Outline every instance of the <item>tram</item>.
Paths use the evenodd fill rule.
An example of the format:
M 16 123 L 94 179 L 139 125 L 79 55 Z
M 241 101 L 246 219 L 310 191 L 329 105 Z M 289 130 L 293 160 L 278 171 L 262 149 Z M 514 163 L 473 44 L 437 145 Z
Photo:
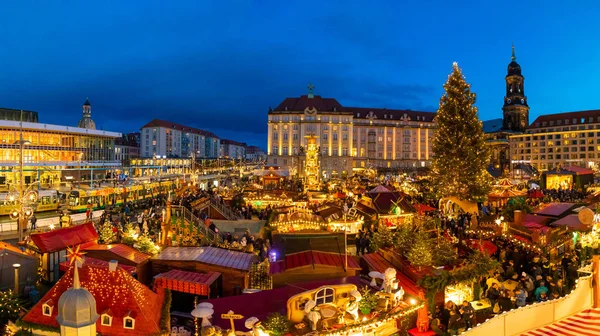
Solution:
M 93 210 L 103 209 L 108 205 L 121 205 L 125 202 L 132 201 L 136 201 L 153 198 L 161 194 L 166 195 L 173 193 L 176 189 L 177 185 L 176 181 L 161 181 L 134 185 L 122 187 L 95 189 L 89 189 L 85 190 L 81 189 L 71 191 L 68 196 L 67 201 L 67 208 L 71 213 L 86 212 L 88 204 L 92 204 Z
M 38 199 L 27 200 L 27 204 L 32 206 L 35 212 L 56 211 L 60 205 L 60 198 L 57 190 L 41 190 L 32 194 Z M 13 193 L 0 193 L 0 215 L 9 215 L 11 211 L 15 210 L 17 203 L 16 195 Z

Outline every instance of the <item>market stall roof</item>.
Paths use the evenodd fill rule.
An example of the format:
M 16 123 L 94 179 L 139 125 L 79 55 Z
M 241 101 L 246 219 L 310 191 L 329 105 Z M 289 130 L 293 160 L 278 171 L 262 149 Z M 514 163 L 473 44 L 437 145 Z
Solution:
M 492 192 L 487 196 L 490 198 L 503 199 L 528 196 L 527 195 L 527 194 L 528 193 L 517 190 L 511 189 L 504 189 L 500 190 L 497 190 Z
M 544 234 L 550 230 L 550 227 L 538 223 L 532 222 L 525 222 L 521 224 L 523 225 L 522 226 L 532 231 L 537 231 L 543 234 Z
M 371 270 L 376 271 L 383 274 L 388 268 L 396 268 L 380 254 L 376 252 L 362 255 L 363 260 L 365 261 Z M 418 296 L 419 288 L 414 281 L 404 275 L 399 271 L 397 271 L 396 276 L 400 286 L 404 289 L 407 294 L 415 296 Z
M 109 267 L 102 267 L 84 263 L 79 269 L 79 280 L 81 287 L 89 291 L 95 299 L 96 311 L 100 314 L 110 309 L 114 320 L 110 326 L 102 325 L 99 318 L 96 324 L 97 332 L 104 335 L 150 335 L 159 334 L 161 330 L 160 322 L 164 296 L 164 290 L 156 294 L 139 282 L 123 269 L 118 267 L 112 272 Z M 67 271 L 36 305 L 23 317 L 23 321 L 39 325 L 57 328 L 59 324 L 56 318 L 59 311 L 56 306 L 62 294 L 73 286 L 73 263 Z M 135 329 L 125 329 L 122 321 L 125 316 L 132 316 L 135 320 Z M 43 314 L 42 305 L 49 301 L 54 302 L 54 308 L 49 317 Z
M 568 166 L 564 167 L 561 167 L 563 168 L 558 167 L 555 169 L 544 172 L 543 174 L 552 175 L 557 175 L 555 174 L 561 175 L 565 174 L 586 175 L 593 175 L 594 171 L 591 169 L 586 168 L 577 166 Z
M 393 191 L 386 187 L 382 185 L 379 185 L 374 188 L 368 191 L 369 194 L 374 193 L 372 194 L 382 193 L 386 193 L 393 192 Z
M 222 274 L 218 272 L 214 272 L 200 273 L 177 270 L 173 269 L 165 273 L 161 273 L 154 277 L 154 288 L 166 288 L 177 291 L 198 295 L 208 296 L 210 293 L 210 287 L 214 281 L 216 281 Z
M 418 203 L 413 205 L 413 207 L 420 213 L 428 212 L 437 210 L 437 209 L 428 205 L 420 203 Z
M 7 250 L 15 253 L 27 255 L 29 254 L 27 254 L 18 248 L 18 247 L 8 243 L 2 242 L 0 240 L 0 254 L 5 251 L 2 250 Z
M 508 179 L 504 178 L 504 179 L 499 180 L 497 184 L 496 185 L 503 187 L 511 187 L 515 185 Z
M 153 257 L 152 260 L 192 261 L 196 261 L 201 263 L 240 270 L 244 271 L 248 271 L 255 260 L 256 259 L 254 254 L 235 251 L 213 247 L 168 247 L 160 253 Z
M 565 203 L 553 202 L 555 203 L 550 203 L 542 205 L 541 207 L 534 211 L 535 214 L 556 217 L 561 217 L 565 215 L 580 204 L 575 203 Z
M 83 261 L 85 265 L 101 267 L 108 267 L 110 262 L 90 257 L 84 256 Z M 136 267 L 127 265 L 118 264 L 118 266 L 130 274 L 136 274 Z M 68 260 L 60 263 L 59 268 L 61 272 L 66 272 L 71 265 Z
M 524 222 L 531 222 L 541 224 L 546 224 L 555 218 L 547 216 L 531 214 L 528 214 L 524 216 L 523 221 Z
M 579 219 L 578 214 L 570 214 L 550 224 L 552 226 L 564 226 L 569 228 L 570 229 L 578 231 L 583 231 L 583 232 L 591 230 L 591 226 L 583 224 Z
M 346 277 L 335 279 L 309 282 L 305 283 L 297 283 L 283 287 L 255 293 L 214 299 L 203 301 L 213 304 L 214 316 L 211 323 L 224 329 L 231 329 L 230 320 L 220 318 L 221 314 L 227 313 L 231 310 L 236 314 L 244 315 L 244 319 L 234 320 L 236 330 L 243 331 L 249 330 L 244 325 L 245 320 L 250 317 L 256 317 L 262 322 L 271 313 L 277 312 L 287 317 L 287 305 L 288 299 L 295 295 L 324 286 L 329 286 L 341 284 L 354 284 L 360 289 L 368 285 L 368 282 L 357 277 Z
M 124 244 L 95 244 L 84 248 L 85 251 L 109 251 L 115 254 L 136 264 L 139 264 L 151 258 L 150 256 L 135 249 L 134 248 Z
M 287 270 L 315 265 L 338 268 L 343 268 L 345 265 L 345 256 L 339 254 L 317 251 L 305 251 L 286 255 L 284 260 L 274 262 L 270 264 L 270 274 L 274 274 L 281 273 Z M 354 257 L 349 256 L 347 257 L 348 263 L 348 269 L 360 269 L 360 266 Z
M 93 245 L 98 238 L 98 235 L 92 223 L 83 224 L 55 230 L 43 233 L 33 233 L 30 235 L 31 239 L 35 245 L 39 249 L 41 253 L 49 253 L 64 250 L 68 247 L 85 244 L 82 248 L 88 245 Z
M 544 196 L 544 195 L 539 189 L 535 189 L 527 195 L 529 196 L 527 197 L 532 198 L 543 198 Z

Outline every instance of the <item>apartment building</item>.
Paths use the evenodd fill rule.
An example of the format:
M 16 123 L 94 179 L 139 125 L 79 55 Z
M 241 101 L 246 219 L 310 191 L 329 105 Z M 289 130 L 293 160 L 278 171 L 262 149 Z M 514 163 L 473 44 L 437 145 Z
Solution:
M 246 147 L 247 147 L 246 143 L 243 143 L 232 140 L 226 139 L 220 139 L 220 158 L 228 158 L 238 160 L 245 159 L 246 153 Z
M 523 134 L 510 136 L 510 147 L 511 163 L 513 167 L 519 164 L 529 164 L 541 171 L 553 169 L 559 165 L 568 166 L 572 165 L 591 168 L 597 167 L 600 156 L 600 110 L 584 111 L 542 115 L 537 118 Z
M 141 128 L 140 141 L 140 147 L 141 157 L 148 158 L 156 157 L 175 158 L 218 158 L 220 154 L 220 139 L 213 133 L 195 128 L 174 123 L 169 121 L 155 119 Z

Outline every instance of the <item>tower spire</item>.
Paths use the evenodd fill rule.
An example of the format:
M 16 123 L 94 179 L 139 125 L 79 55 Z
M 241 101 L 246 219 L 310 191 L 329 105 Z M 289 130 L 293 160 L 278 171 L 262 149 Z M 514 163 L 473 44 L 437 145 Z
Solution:
M 78 270 L 79 267 L 78 266 L 76 261 L 74 267 L 73 284 L 73 289 L 78 289 L 80 288 L 80 284 Z
M 512 47 L 512 54 L 511 59 L 512 61 L 516 61 L 515 49 L 514 44 L 513 42 Z
M 308 86 L 308 98 L 314 98 L 314 86 L 311 82 Z

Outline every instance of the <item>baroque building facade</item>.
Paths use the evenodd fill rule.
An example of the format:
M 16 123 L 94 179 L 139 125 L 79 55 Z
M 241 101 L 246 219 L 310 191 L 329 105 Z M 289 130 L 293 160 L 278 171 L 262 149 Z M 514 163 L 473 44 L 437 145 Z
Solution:
M 381 108 L 347 107 L 341 105 L 335 98 L 324 98 L 314 94 L 314 87 L 310 84 L 308 94 L 295 98 L 287 98 L 274 109 L 268 111 L 268 131 L 267 164 L 290 170 L 292 175 L 302 176 L 305 170 L 305 157 L 304 150 L 307 145 L 307 136 L 314 135 L 319 148 L 321 179 L 352 177 L 354 172 L 367 168 L 415 170 L 430 165 L 432 157 L 431 142 L 435 132 L 435 113 Z

